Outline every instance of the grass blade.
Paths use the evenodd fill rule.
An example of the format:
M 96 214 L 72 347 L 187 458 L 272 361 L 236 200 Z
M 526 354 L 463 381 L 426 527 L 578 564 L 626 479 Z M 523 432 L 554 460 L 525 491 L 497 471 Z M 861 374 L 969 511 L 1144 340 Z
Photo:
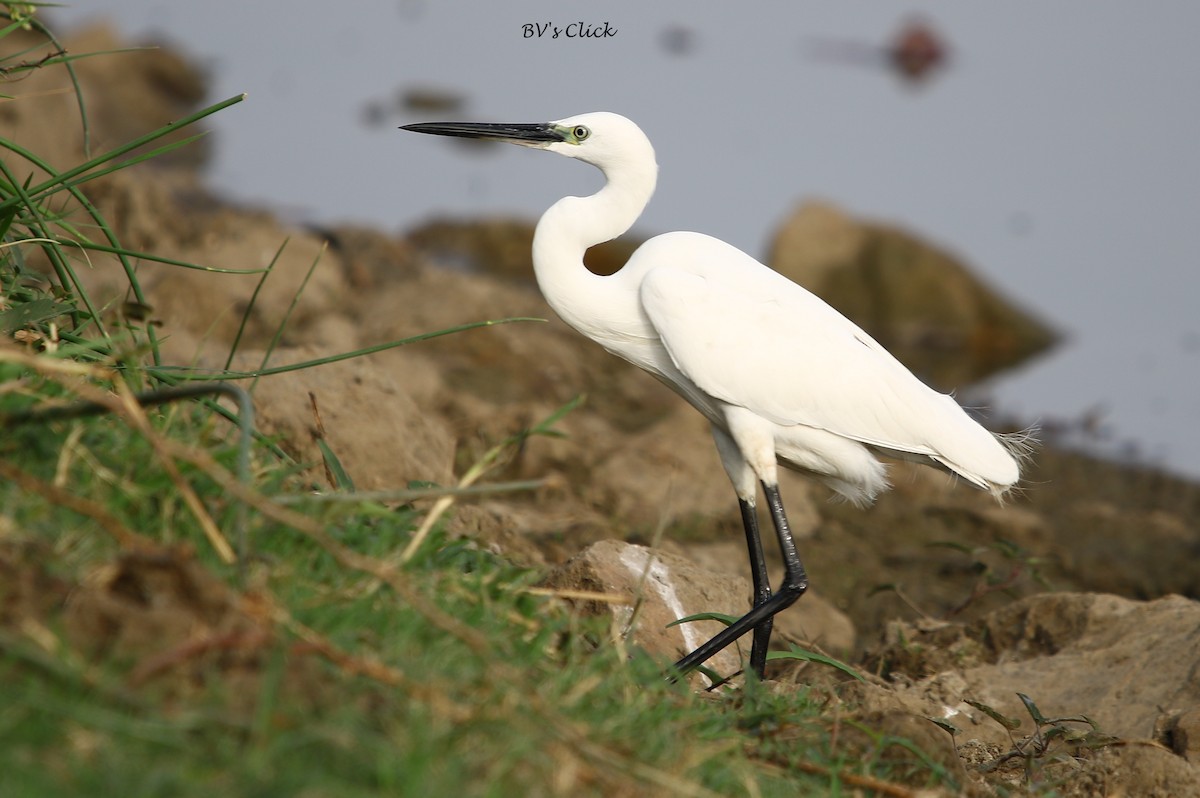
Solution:
M 46 169 L 53 174 L 51 178 L 31 188 L 27 193 L 31 198 L 40 198 L 44 193 L 58 190 L 59 186 L 68 187 L 73 186 L 76 178 L 145 145 L 177 130 L 184 128 L 245 99 L 246 94 L 240 94 L 202 109 L 177 121 L 168 124 L 68 170 L 57 174 L 51 169 Z M 4 202 L 0 202 L 0 213 L 16 202 L 12 197 Z M 16 148 L 22 151 L 22 157 L 36 157 L 22 148 Z
M 267 267 L 263 269 L 260 277 L 242 315 L 239 326 L 229 350 L 224 367 L 226 371 L 230 370 L 246 328 L 261 291 L 266 281 L 272 273 L 290 239 L 285 239 L 279 246 Z
M 410 337 L 313 360 L 252 371 L 229 371 L 215 372 L 201 371 L 189 366 L 159 366 L 156 370 L 180 380 L 230 380 L 249 379 L 301 370 L 368 355 L 455 333 L 503 324 L 518 322 L 544 322 L 544 319 L 528 317 L 511 318 L 470 323 Z
M 791 646 L 788 651 L 772 651 L 767 654 L 767 661 L 786 659 L 814 662 L 832 667 L 848 675 L 861 682 L 867 682 L 866 678 L 851 666 L 835 658 L 795 646 Z
M 316 442 L 321 452 L 324 464 L 328 472 L 332 475 L 334 487 L 338 490 L 353 493 L 355 489 L 354 482 L 348 474 L 339 459 L 323 438 L 317 438 Z
M 703 612 L 684 617 L 667 624 L 667 628 L 686 623 L 701 621 L 718 621 L 726 626 L 730 626 L 738 620 L 738 616 L 731 615 L 713 612 Z
M 293 296 L 289 305 L 275 331 L 265 351 L 259 368 L 259 372 L 265 372 L 270 358 L 282 337 L 289 321 L 300 300 L 307 285 L 326 250 L 328 244 L 323 244 Z M 258 376 L 252 382 L 250 390 L 252 391 L 257 382 Z

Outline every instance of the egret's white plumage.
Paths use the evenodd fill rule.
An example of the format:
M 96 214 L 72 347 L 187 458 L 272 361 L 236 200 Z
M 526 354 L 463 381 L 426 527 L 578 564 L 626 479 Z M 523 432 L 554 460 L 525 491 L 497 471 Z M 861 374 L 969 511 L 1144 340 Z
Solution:
M 644 243 L 621 270 L 610 276 L 593 275 L 582 263 L 585 250 L 628 231 L 655 191 L 657 172 L 654 150 L 644 133 L 630 120 L 612 113 L 590 113 L 540 125 L 495 125 L 452 123 L 407 126 L 424 133 L 492 138 L 544 149 L 598 166 L 608 180 L 599 193 L 586 197 L 565 197 L 548 209 L 538 224 L 532 246 L 537 282 L 549 304 L 564 321 L 609 351 L 650 372 L 679 393 L 709 419 L 721 459 L 743 505 L 748 537 L 758 534 L 745 510 L 754 506 L 757 481 L 770 491 L 777 486 L 777 461 L 807 473 L 856 503 L 867 503 L 886 487 L 885 469 L 876 452 L 937 465 L 998 496 L 1019 481 L 1019 465 L 1008 445 L 972 420 L 952 398 L 930 389 L 860 328 L 811 293 L 732 246 L 710 236 L 688 232 L 665 233 Z M 775 519 L 785 550 L 791 542 L 781 504 Z M 761 604 L 771 593 L 757 584 Z
M 744 469 L 737 456 L 770 461 L 772 453 L 744 451 L 755 426 L 755 438 L 787 464 L 805 470 L 855 502 L 869 501 L 886 486 L 882 465 L 862 447 L 939 464 L 981 488 L 1001 493 L 1019 480 L 1018 463 L 1003 443 L 969 417 L 953 399 L 927 387 L 866 333 L 816 296 L 727 243 L 703 234 L 684 232 L 662 234 L 642 244 L 622 270 L 610 276 L 595 276 L 582 265 L 585 249 L 623 234 L 639 216 L 655 188 L 656 168 L 652 145 L 636 125 L 616 114 L 594 112 L 553 123 L 569 130 L 583 125 L 591 133 L 582 143 L 552 143 L 545 149 L 594 164 L 609 180 L 594 197 L 566 197 L 549 209 L 538 224 L 533 247 L 534 266 L 540 289 L 556 312 L 579 332 L 670 384 L 722 431 L 730 433 L 730 413 L 755 416 L 739 423 L 744 445 L 721 454 L 731 475 Z

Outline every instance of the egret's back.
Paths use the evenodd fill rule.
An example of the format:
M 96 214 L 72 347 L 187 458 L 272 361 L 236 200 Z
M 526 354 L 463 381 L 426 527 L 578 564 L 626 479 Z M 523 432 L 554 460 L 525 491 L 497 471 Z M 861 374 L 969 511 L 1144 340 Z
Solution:
M 882 469 L 872 469 L 863 462 L 864 448 L 941 465 L 979 487 L 1001 493 L 1019 480 L 1019 465 L 1006 445 L 968 416 L 953 399 L 926 386 L 870 336 L 816 296 L 722 241 L 696 233 L 673 233 L 650 240 L 635 255 L 628 267 L 641 274 L 640 298 L 644 310 L 678 370 L 708 396 L 728 405 L 745 409 L 775 424 L 779 455 L 806 470 L 821 472 L 822 463 L 834 476 L 858 485 L 851 498 L 869 500 L 882 485 Z

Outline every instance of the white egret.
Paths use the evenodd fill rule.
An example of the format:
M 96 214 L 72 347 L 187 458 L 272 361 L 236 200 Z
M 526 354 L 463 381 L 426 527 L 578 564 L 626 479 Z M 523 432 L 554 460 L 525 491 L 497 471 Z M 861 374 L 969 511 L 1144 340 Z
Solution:
M 1000 439 L 972 420 L 953 399 L 926 386 L 861 329 L 811 293 L 732 246 L 707 235 L 685 231 L 659 235 L 642 244 L 621 270 L 609 276 L 594 275 L 582 264 L 586 249 L 625 233 L 644 210 L 656 186 L 657 164 L 651 142 L 633 122 L 613 113 L 590 113 L 545 124 L 505 124 L 457 122 L 410 124 L 402 129 L 431 134 L 505 141 L 578 159 L 601 169 L 608 181 L 594 196 L 562 198 L 546 211 L 536 228 L 531 255 L 537 282 L 548 303 L 565 322 L 610 352 L 646 370 L 679 393 L 708 419 L 722 463 L 736 491 L 745 530 L 754 590 L 753 609 L 675 665 L 681 673 L 693 669 L 753 628 L 750 666 L 759 677 L 763 676 L 773 616 L 796 601 L 809 585 L 779 494 L 777 464 L 800 470 L 856 504 L 866 504 L 888 485 L 876 453 L 934 464 L 999 497 L 1019 481 L 1016 440 Z M 782 553 L 786 573 L 774 593 L 770 585 L 755 510 L 758 483 L 762 486 Z

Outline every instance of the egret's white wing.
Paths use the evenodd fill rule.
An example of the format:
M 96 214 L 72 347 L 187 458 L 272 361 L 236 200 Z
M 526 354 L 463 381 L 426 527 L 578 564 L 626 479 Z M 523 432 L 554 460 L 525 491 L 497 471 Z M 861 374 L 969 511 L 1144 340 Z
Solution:
M 636 256 L 646 270 L 639 292 L 643 308 L 677 367 L 703 391 L 725 403 L 743 407 L 780 425 L 808 425 L 877 447 L 961 462 L 968 469 L 980 450 L 1008 458 L 994 438 L 969 418 L 952 398 L 928 388 L 866 333 L 814 295 L 722 241 L 698 234 L 670 234 L 650 240 Z

